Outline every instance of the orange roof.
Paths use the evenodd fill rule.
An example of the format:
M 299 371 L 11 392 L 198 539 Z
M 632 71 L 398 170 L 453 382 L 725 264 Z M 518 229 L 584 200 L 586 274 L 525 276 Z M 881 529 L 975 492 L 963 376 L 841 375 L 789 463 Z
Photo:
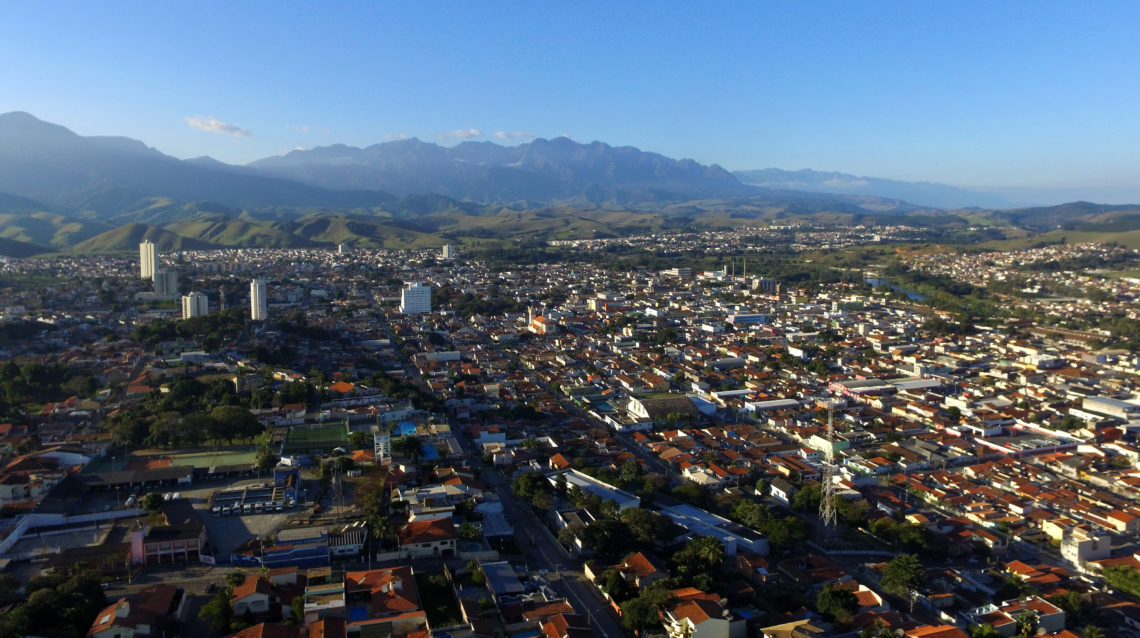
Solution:
M 350 392 L 355 389 L 354 384 L 342 381 L 339 381 L 329 386 L 329 390 L 342 394 L 346 394 Z
M 412 545 L 431 542 L 436 542 L 456 539 L 457 537 L 451 517 L 445 517 L 423 521 L 413 521 L 408 523 L 400 533 L 400 545 Z

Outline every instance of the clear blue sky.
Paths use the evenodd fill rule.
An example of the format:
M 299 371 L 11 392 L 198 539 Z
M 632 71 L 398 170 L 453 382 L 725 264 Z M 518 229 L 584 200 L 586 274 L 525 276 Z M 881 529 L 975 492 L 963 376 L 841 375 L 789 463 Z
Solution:
M 525 134 L 502 143 L 566 134 L 579 141 L 603 140 L 735 169 L 764 168 L 839 170 L 863 175 L 979 186 L 1140 186 L 1140 2 L 691 2 L 185 2 L 82 2 L 5 2 L 0 27 L 0 112 L 23 110 L 86 135 L 127 135 L 179 158 L 207 155 L 236 164 L 293 149 L 341 142 L 360 147 L 402 135 L 451 144 L 456 130 L 497 142 L 494 133 Z

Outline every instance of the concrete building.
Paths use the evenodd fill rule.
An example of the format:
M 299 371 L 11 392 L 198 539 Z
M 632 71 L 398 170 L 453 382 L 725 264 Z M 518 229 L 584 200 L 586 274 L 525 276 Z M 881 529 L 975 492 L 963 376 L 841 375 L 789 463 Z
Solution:
M 205 294 L 197 292 L 191 292 L 187 295 L 182 296 L 182 315 L 183 319 L 187 319 L 199 316 L 204 316 L 208 314 L 208 299 Z
M 1085 526 L 1075 526 L 1065 531 L 1062 537 L 1060 549 L 1061 556 L 1066 560 L 1079 567 L 1088 561 L 1101 560 L 1109 557 L 1111 553 L 1111 537 L 1090 529 Z
M 453 259 L 455 256 L 455 252 L 453 247 L 449 244 L 443 246 L 441 250 L 441 258 L 446 259 Z
M 251 319 L 255 321 L 260 321 L 268 319 L 267 284 L 265 280 L 261 279 L 254 279 L 250 285 L 250 295 Z
M 177 272 L 172 269 L 159 267 L 155 269 L 153 273 L 154 289 L 154 295 L 159 298 L 170 298 L 177 297 L 179 292 L 178 287 L 178 283 Z
M 154 244 L 148 240 L 145 240 L 139 244 L 140 258 L 140 277 L 146 279 L 153 279 L 157 266 L 157 252 Z
M 423 285 L 418 282 L 406 283 L 404 288 L 401 292 L 401 299 L 400 312 L 403 314 L 422 314 L 431 312 L 431 287 Z

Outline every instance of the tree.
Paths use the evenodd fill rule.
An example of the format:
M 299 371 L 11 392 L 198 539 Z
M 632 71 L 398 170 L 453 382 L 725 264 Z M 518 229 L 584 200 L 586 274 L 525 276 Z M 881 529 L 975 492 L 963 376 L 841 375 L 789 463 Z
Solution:
M 652 601 L 640 596 L 620 604 L 622 618 L 621 623 L 623 627 L 632 631 L 643 631 L 652 629 L 660 626 L 660 613 Z
M 603 572 L 601 579 L 601 589 L 615 601 L 620 603 L 630 598 L 631 590 L 622 572 L 615 567 L 610 567 Z
M 724 545 L 716 537 L 706 536 L 696 536 L 688 541 L 684 547 L 673 555 L 673 562 L 675 569 L 675 573 L 682 585 L 695 587 L 707 591 L 714 589 L 721 580 L 721 574 L 725 553 Z
M 210 416 L 213 426 L 210 432 L 210 438 L 217 440 L 224 439 L 231 443 L 236 438 L 249 440 L 262 433 L 264 429 L 253 414 L 247 409 L 237 406 L 222 405 L 211 409 Z
M 808 539 L 807 528 L 802 520 L 794 516 L 770 519 L 764 528 L 767 534 L 772 548 L 780 550 L 796 546 Z
M 818 484 L 811 484 L 800 489 L 793 495 L 791 503 L 792 507 L 797 510 L 804 511 L 818 509 L 822 496 L 822 486 Z
M 481 534 L 479 527 L 473 523 L 465 521 L 460 526 L 458 532 L 460 539 L 467 541 L 472 541 L 479 538 Z
M 256 462 L 257 467 L 261 470 L 268 471 L 273 469 L 278 464 L 278 457 L 268 445 L 263 445 L 259 450 L 257 455 Z
M 353 432 L 349 438 L 349 444 L 353 450 L 362 450 L 367 449 L 371 450 L 373 446 L 373 438 L 366 432 Z
M 162 494 L 158 493 L 150 493 L 145 496 L 142 504 L 145 511 L 154 514 L 161 512 L 162 506 L 164 499 Z
M 1129 565 L 1113 565 L 1105 568 L 1102 572 L 1106 583 L 1111 587 L 1118 590 L 1123 591 L 1134 596 L 1140 596 L 1140 572 L 1135 568 Z
M 555 492 L 559 498 L 566 499 L 568 492 L 567 481 L 565 473 L 560 473 L 556 476 L 555 483 Z
M 827 583 L 817 596 L 816 603 L 817 610 L 832 620 L 842 625 L 849 624 L 859 606 L 858 599 L 853 590 L 840 586 L 835 583 Z
M 628 527 L 620 521 L 611 519 L 602 519 L 593 522 L 586 526 L 579 537 L 586 549 L 596 552 L 601 560 L 608 562 L 613 562 L 627 553 L 630 548 L 630 536 Z
M 413 464 L 417 464 L 419 459 L 423 452 L 423 443 L 417 436 L 411 435 L 405 435 L 392 441 L 391 445 L 393 452 L 403 457 L 412 459 Z
M 640 480 L 645 474 L 644 469 L 636 459 L 631 458 L 623 463 L 620 472 L 620 480 L 624 483 L 634 483 Z
M 1003 634 L 992 625 L 983 623 L 983 624 L 971 626 L 969 630 L 970 638 L 1002 638 Z
M 211 600 L 203 606 L 199 612 L 199 619 L 209 624 L 216 634 L 223 635 L 229 632 L 231 622 L 233 618 L 233 611 L 229 599 L 232 591 L 229 587 L 220 589 Z
M 900 595 L 905 595 L 908 590 L 919 588 L 925 577 L 925 569 L 915 554 L 902 554 L 890 560 L 883 569 L 880 579 L 880 584 L 885 590 Z

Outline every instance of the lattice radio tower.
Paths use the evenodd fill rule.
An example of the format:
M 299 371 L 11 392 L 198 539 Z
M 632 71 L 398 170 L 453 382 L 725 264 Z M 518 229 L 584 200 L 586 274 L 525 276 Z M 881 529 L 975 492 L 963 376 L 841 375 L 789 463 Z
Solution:
M 824 528 L 824 537 L 830 541 L 834 536 L 836 521 L 834 467 L 834 429 L 833 418 L 834 406 L 833 401 L 828 401 L 828 416 L 824 468 L 819 515 L 822 524 Z

